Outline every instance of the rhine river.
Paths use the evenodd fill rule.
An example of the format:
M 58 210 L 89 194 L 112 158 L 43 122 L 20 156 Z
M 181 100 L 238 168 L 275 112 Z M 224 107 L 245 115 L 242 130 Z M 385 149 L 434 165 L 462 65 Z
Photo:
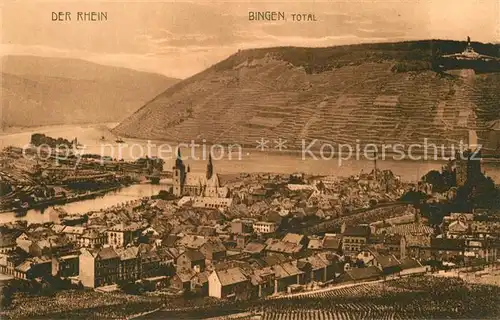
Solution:
M 0 147 L 13 146 L 22 147 L 28 144 L 32 133 L 43 133 L 55 138 L 60 137 L 70 140 L 76 138 L 84 147 L 81 153 L 93 153 L 131 160 L 148 154 L 152 156 L 160 155 L 165 161 L 164 170 L 170 170 L 175 161 L 175 149 L 178 143 L 170 144 L 155 141 L 148 141 L 124 138 L 124 143 L 120 144 L 114 141 L 118 138 L 109 131 L 109 125 L 61 125 L 22 130 L 12 133 L 0 133 Z M 214 171 L 220 174 L 237 174 L 243 172 L 251 173 L 255 172 L 288 173 L 303 172 L 309 174 L 340 176 L 346 176 L 358 174 L 362 171 L 369 172 L 374 168 L 374 161 L 366 159 L 357 159 L 343 160 L 339 166 L 339 160 L 335 158 L 329 160 L 315 159 L 309 156 L 303 159 L 301 153 L 283 152 L 276 151 L 270 152 L 247 148 L 240 153 L 232 153 L 218 154 L 213 161 Z M 69 213 L 82 213 L 103 208 L 107 208 L 120 203 L 158 194 L 159 191 L 166 188 L 165 184 L 155 185 L 143 184 L 126 187 L 98 198 L 67 204 L 61 207 Z M 441 161 L 406 160 L 398 161 L 387 156 L 385 160 L 377 159 L 377 169 L 389 169 L 406 181 L 415 181 L 430 170 L 440 170 L 445 162 Z M 207 161 L 203 156 L 203 148 L 199 147 L 194 152 L 195 160 L 191 155 L 191 149 L 181 149 L 182 156 L 187 158 L 184 162 L 194 172 L 205 172 Z M 0 224 L 18 219 L 27 220 L 31 223 L 39 223 L 48 221 L 48 216 L 37 210 L 30 210 L 25 217 L 16 217 L 14 213 L 0 213 Z M 482 164 L 482 170 L 494 179 L 496 183 L 500 183 L 500 164 L 487 162 Z M 163 144 L 162 149 L 158 148 L 159 144 Z

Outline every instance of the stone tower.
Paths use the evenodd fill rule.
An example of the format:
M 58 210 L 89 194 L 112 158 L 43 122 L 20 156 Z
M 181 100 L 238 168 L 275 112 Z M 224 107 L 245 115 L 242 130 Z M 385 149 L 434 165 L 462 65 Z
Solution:
M 175 165 L 173 168 L 173 194 L 178 197 L 182 196 L 183 192 L 183 190 L 186 174 L 186 169 L 181 156 L 180 148 L 178 148 L 177 156 L 176 160 Z

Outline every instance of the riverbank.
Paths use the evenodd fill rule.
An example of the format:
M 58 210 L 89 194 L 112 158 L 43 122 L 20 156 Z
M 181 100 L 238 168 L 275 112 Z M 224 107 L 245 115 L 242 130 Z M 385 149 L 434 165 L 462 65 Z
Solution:
M 274 149 L 274 141 L 270 141 L 264 151 L 251 146 L 242 150 L 240 159 L 237 151 L 230 154 L 226 151 L 223 157 L 213 157 L 215 172 L 227 174 L 240 173 L 270 172 L 282 174 L 291 174 L 299 171 L 307 174 L 336 176 L 345 177 L 358 174 L 362 171 L 369 172 L 374 168 L 374 161 L 363 157 L 346 159 L 333 158 L 329 159 L 314 158 L 307 156 L 303 159 L 300 151 L 293 151 L 285 148 L 281 151 Z M 115 158 L 119 153 L 124 160 L 131 160 L 139 157 L 137 145 L 142 146 L 142 150 L 149 150 L 148 146 L 155 145 L 168 144 L 172 147 L 171 152 L 159 152 L 158 148 L 151 147 L 151 156 L 161 156 L 165 159 L 164 169 L 169 171 L 175 164 L 177 142 L 150 140 L 151 141 L 130 138 L 124 139 L 125 143 L 119 145 L 113 143 L 116 136 L 109 132 L 109 127 L 102 124 L 84 126 L 80 125 L 56 126 L 48 126 L 35 130 L 29 129 L 20 133 L 0 135 L 0 146 L 11 146 L 21 147 L 30 141 L 31 134 L 36 132 L 69 139 L 77 137 L 79 142 L 85 145 L 85 153 L 94 154 L 101 154 Z M 408 160 L 395 161 L 388 155 L 384 161 L 378 156 L 377 168 L 381 170 L 390 170 L 404 181 L 413 181 L 420 180 L 421 176 L 432 170 L 440 170 L 445 161 L 423 160 L 414 161 Z M 200 145 L 192 155 L 190 148 L 181 148 L 182 155 L 193 172 L 205 172 L 208 159 L 203 158 L 203 149 Z M 482 169 L 494 180 L 500 180 L 500 166 L 498 162 L 484 162 Z M 104 135 L 107 147 L 103 148 L 101 139 Z
M 91 199 L 101 196 L 113 191 L 116 191 L 126 186 L 124 185 L 117 186 L 108 188 L 95 191 L 88 191 L 81 194 L 77 194 L 69 196 L 49 199 L 35 203 L 26 208 L 18 210 L 13 210 L 13 208 L 0 210 L 0 214 L 2 213 L 15 211 L 19 213 L 26 211 L 37 209 L 44 209 L 50 206 L 58 205 L 62 205 L 70 203 L 75 202 Z
M 0 137 L 4 135 L 16 134 L 21 133 L 35 131 L 33 132 L 40 131 L 44 131 L 42 132 L 61 130 L 75 128 L 73 127 L 78 126 L 84 128 L 94 128 L 92 127 L 101 128 L 108 128 L 109 132 L 110 130 L 120 123 L 115 122 L 105 123 L 94 123 L 89 122 L 89 123 L 62 124 L 58 124 L 39 126 L 29 126 L 25 127 L 21 126 L 11 126 L 3 127 L 0 133 Z
M 70 201 L 57 207 L 71 215 L 84 214 L 93 211 L 110 208 L 121 203 L 140 199 L 146 197 L 156 196 L 161 190 L 165 190 L 168 186 L 162 182 L 158 185 L 154 185 L 147 183 L 135 183 L 127 186 L 123 186 L 115 190 L 111 190 L 101 195 L 97 195 L 78 201 Z M 39 208 L 29 210 L 26 214 L 21 216 L 13 211 L 9 211 L 0 213 L 0 224 L 5 223 L 14 222 L 18 220 L 23 220 L 28 222 L 28 224 L 35 223 L 43 223 L 50 222 L 49 214 L 44 214 L 44 210 Z

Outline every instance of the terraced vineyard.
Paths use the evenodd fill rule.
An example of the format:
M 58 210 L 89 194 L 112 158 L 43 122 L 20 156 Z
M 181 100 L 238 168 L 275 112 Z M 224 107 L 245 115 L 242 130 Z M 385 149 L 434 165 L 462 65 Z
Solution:
M 468 284 L 461 279 L 429 276 L 419 276 L 396 279 L 398 280 L 359 283 L 326 289 L 317 292 L 299 293 L 295 295 L 245 301 L 212 300 L 194 310 L 192 306 L 186 307 L 181 310 L 163 310 L 144 318 L 150 319 L 169 318 L 219 320 L 241 319 L 288 320 L 331 320 L 389 319 L 498 319 L 500 315 L 500 287 L 487 285 Z
M 262 319 L 267 320 L 296 320 L 300 319 L 307 320 L 311 319 L 317 320 L 321 319 L 328 320 L 347 320 L 370 319 L 390 320 L 399 319 L 403 319 L 395 314 L 391 312 L 387 312 L 386 310 L 377 311 L 373 310 L 367 311 L 340 311 L 332 312 L 317 310 L 313 310 L 311 311 L 297 311 L 286 313 L 268 313 L 263 316 Z
M 287 319 L 294 320 L 302 319 L 306 320 L 327 319 L 414 319 L 447 318 L 494 318 L 500 316 L 500 310 L 497 306 L 500 297 L 494 295 L 500 293 L 500 288 L 491 286 L 484 286 L 468 285 L 461 280 L 453 279 L 439 279 L 432 277 L 407 278 L 388 282 L 371 283 L 313 294 L 300 295 L 294 297 L 267 301 L 263 303 L 262 314 L 262 319 Z
M 311 73 L 311 64 L 298 64 L 286 58 L 286 49 L 279 54 L 270 49 L 241 51 L 222 62 L 172 87 L 146 105 L 115 129 L 117 134 L 142 138 L 189 142 L 193 139 L 210 143 L 237 143 L 253 147 L 259 138 L 271 139 L 284 138 L 289 148 L 301 149 L 303 139 L 309 143 L 314 139 L 336 143 L 355 143 L 358 139 L 360 144 L 396 144 L 427 143 L 449 146 L 462 140 L 467 143 L 469 130 L 476 130 L 480 138 L 488 138 L 487 122 L 500 118 L 497 106 L 500 101 L 500 77 L 496 74 L 485 74 L 477 75 L 471 70 L 456 72 L 452 75 L 426 70 L 407 72 L 392 72 L 393 66 L 397 61 L 389 57 L 376 59 L 370 58 L 350 63 L 336 63 L 334 59 L 329 66 Z

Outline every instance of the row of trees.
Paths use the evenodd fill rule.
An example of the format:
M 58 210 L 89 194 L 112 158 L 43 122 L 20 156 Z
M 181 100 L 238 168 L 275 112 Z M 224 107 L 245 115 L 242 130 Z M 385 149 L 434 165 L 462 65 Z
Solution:
M 493 180 L 481 174 L 475 177 L 473 181 L 467 180 L 463 186 L 457 186 L 456 176 L 456 172 L 451 170 L 444 170 L 440 172 L 436 170 L 432 170 L 422 177 L 421 181 L 432 185 L 433 192 L 440 193 L 448 193 L 449 197 L 448 201 L 437 203 L 429 203 L 426 201 L 430 196 L 417 190 L 413 190 L 406 193 L 400 200 L 412 202 L 419 207 L 423 216 L 429 219 L 430 225 L 437 225 L 441 224 L 443 217 L 453 212 L 469 212 L 473 209 L 500 209 L 500 190 L 497 189 Z

